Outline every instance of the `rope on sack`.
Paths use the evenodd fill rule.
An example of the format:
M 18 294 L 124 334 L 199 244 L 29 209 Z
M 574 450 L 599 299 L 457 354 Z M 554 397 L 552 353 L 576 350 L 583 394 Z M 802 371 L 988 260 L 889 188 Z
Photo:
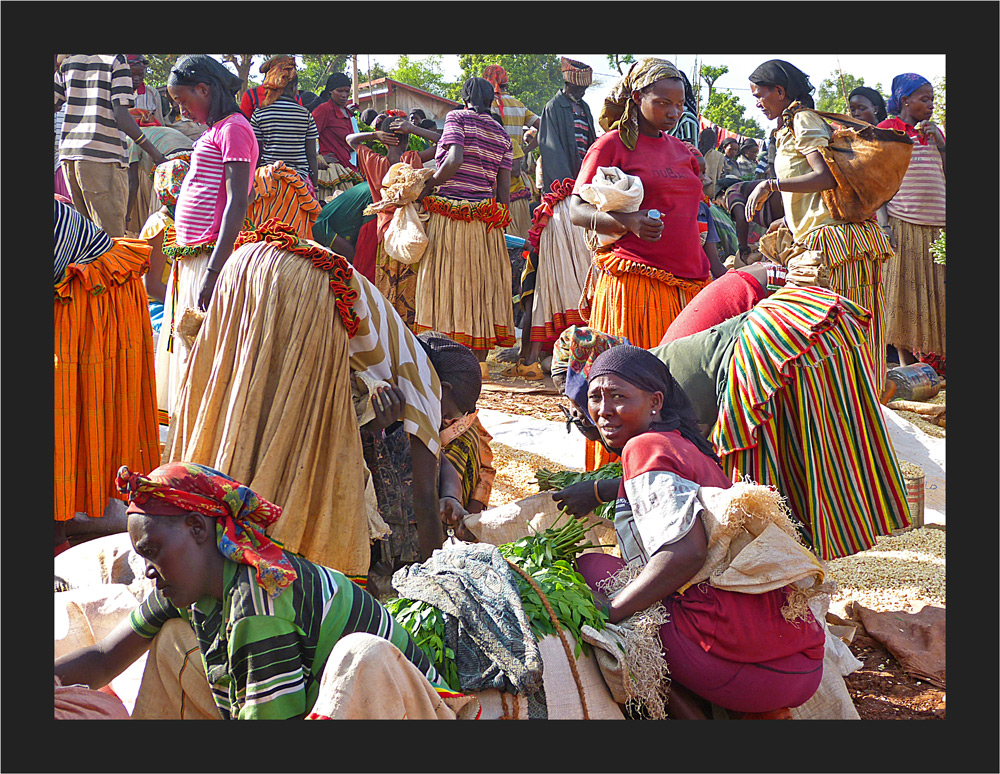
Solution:
M 507 561 L 511 568 L 524 578 L 535 591 L 545 607 L 560 638 L 578 690 L 585 720 L 590 720 L 585 694 L 577 668 L 576 662 L 564 632 L 548 600 L 536 582 L 522 569 L 508 559 Z

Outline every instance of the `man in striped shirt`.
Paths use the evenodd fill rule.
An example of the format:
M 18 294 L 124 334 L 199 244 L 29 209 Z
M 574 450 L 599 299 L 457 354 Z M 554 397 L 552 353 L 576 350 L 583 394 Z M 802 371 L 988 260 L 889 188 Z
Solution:
M 67 104 L 60 142 L 60 158 L 76 209 L 113 237 L 124 237 L 127 201 L 127 174 L 128 156 L 125 137 L 130 137 L 159 164 L 167 160 L 144 135 L 128 111 L 134 104 L 135 97 L 130 69 L 123 54 L 65 55 L 54 74 L 55 111 Z

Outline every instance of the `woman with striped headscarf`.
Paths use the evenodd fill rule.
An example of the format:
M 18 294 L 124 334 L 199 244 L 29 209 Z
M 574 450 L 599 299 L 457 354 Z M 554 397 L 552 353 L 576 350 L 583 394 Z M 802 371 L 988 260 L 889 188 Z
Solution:
M 676 126 L 686 105 L 682 73 L 665 59 L 648 58 L 634 64 L 606 98 L 599 120 L 606 132 L 590 147 L 576 180 L 572 200 L 571 219 L 575 225 L 620 238 L 610 246 L 599 248 L 593 260 L 589 325 L 605 332 L 626 337 L 638 346 L 649 347 L 657 343 L 675 316 L 710 280 L 709 260 L 701 247 L 697 217 L 703 186 L 698 162 L 687 145 L 669 134 Z M 615 167 L 642 180 L 644 197 L 637 212 L 601 212 L 580 197 L 581 188 L 593 180 L 600 167 Z
M 894 255 L 888 240 L 874 219 L 858 223 L 847 223 L 836 220 L 822 198 L 822 192 L 836 187 L 836 181 L 819 149 L 829 145 L 832 132 L 829 125 L 813 111 L 812 86 L 807 75 L 790 63 L 775 59 L 763 63 L 749 77 L 752 93 L 767 118 L 777 122 L 778 128 L 774 136 L 776 151 L 774 166 L 777 177 L 760 182 L 749 196 L 745 210 L 747 222 L 751 221 L 772 193 L 780 192 L 784 213 L 783 219 L 772 224 L 772 230 L 782 223 L 791 231 L 795 242 L 804 246 L 803 260 L 817 264 L 817 283 L 825 284 L 873 314 L 866 350 L 879 390 L 885 382 L 885 307 L 883 293 L 883 264 Z

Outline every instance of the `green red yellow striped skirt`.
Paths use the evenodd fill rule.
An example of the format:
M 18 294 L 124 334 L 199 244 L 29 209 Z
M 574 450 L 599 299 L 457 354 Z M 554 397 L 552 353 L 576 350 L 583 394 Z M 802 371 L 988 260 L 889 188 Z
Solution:
M 64 278 L 55 288 L 54 315 L 55 347 L 55 520 L 68 521 L 79 511 L 94 517 L 102 516 L 109 497 L 122 498 L 114 486 L 115 475 L 122 464 L 136 471 L 148 472 L 159 464 L 159 452 L 151 323 L 142 275 L 148 270 L 150 247 L 144 240 L 117 238 L 112 249 L 89 264 L 69 264 Z
M 879 391 L 884 384 L 886 368 L 885 357 L 885 301 L 883 287 L 883 264 L 895 255 L 884 233 L 873 220 L 860 223 L 848 223 L 825 226 L 806 236 L 803 241 L 807 248 L 819 252 L 824 256 L 829 272 L 831 289 L 872 313 L 872 319 L 865 337 L 864 352 L 871 362 Z
M 871 548 L 878 537 L 911 524 L 901 471 L 883 418 L 866 346 L 871 314 L 857 304 L 824 288 L 784 288 L 755 306 L 739 334 L 725 389 L 720 396 L 720 413 L 711 437 L 727 472 L 735 480 L 747 477 L 758 483 L 774 486 L 786 499 L 792 513 L 809 531 L 814 552 L 822 559 L 835 559 Z

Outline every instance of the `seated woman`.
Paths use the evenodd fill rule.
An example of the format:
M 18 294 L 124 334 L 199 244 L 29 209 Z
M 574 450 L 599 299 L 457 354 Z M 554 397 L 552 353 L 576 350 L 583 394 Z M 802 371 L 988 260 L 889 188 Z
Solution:
M 471 350 L 442 334 L 425 333 L 416 338 L 441 384 L 441 447 L 438 494 L 442 520 L 463 540 L 468 536 L 460 521 L 466 513 L 480 512 L 488 505 L 495 473 L 489 435 L 475 414 L 482 383 L 479 363 Z M 392 530 L 388 538 L 373 545 L 367 588 L 378 596 L 391 593 L 390 578 L 401 567 L 419 560 L 420 554 L 413 494 L 414 472 L 410 440 L 401 422 L 406 401 L 400 390 L 392 386 L 377 390 L 373 400 L 375 419 L 361 427 L 361 436 L 366 464 L 371 472 L 380 515 Z
M 689 397 L 704 436 L 708 436 L 732 480 L 745 477 L 773 487 L 785 497 L 794 519 L 816 555 L 827 561 L 871 548 L 879 537 L 911 525 L 900 466 L 891 443 L 863 349 L 870 313 L 826 288 L 782 286 L 772 293 L 766 279 L 767 264 L 755 264 L 747 269 L 728 273 L 704 290 L 710 303 L 685 311 L 651 353 L 664 362 Z M 564 392 L 576 406 L 571 418 L 588 440 L 601 440 L 587 415 L 578 377 L 613 340 L 602 341 L 586 329 L 570 329 L 557 345 L 552 372 L 566 372 Z M 568 487 L 554 497 L 580 515 L 614 496 L 613 483 L 601 481 L 597 492 L 588 481 Z M 825 486 L 812 484 L 822 476 Z
M 115 483 L 128 497 L 128 531 L 136 552 L 146 560 L 146 576 L 155 581 L 156 589 L 100 643 L 55 659 L 55 676 L 63 683 L 100 688 L 144 653 L 150 651 L 133 713 L 134 718 L 263 719 L 401 718 L 454 719 L 456 709 L 475 701 L 452 692 L 408 633 L 375 599 L 336 570 L 316 564 L 283 549 L 263 532 L 281 517 L 282 509 L 217 470 L 183 461 L 159 466 L 146 477 L 122 466 Z M 200 650 L 201 658 L 187 658 Z
M 707 718 L 704 701 L 738 713 L 773 713 L 804 704 L 816 691 L 822 676 L 825 632 L 809 612 L 804 621 L 787 622 L 780 611 L 788 599 L 789 586 L 756 595 L 723 590 L 706 583 L 684 588 L 703 566 L 707 555 L 707 534 L 695 496 L 698 487 L 731 487 L 710 445 L 696 428 L 692 406 L 664 363 L 647 351 L 623 344 L 600 355 L 591 366 L 587 409 L 604 442 L 621 455 L 624 475 L 616 493 L 615 526 L 622 557 L 589 553 L 578 557 L 578 568 L 594 592 L 595 602 L 606 610 L 611 623 L 617 623 L 659 601 L 665 606 L 670 620 L 659 629 L 671 677 L 668 711 L 673 718 Z M 643 571 L 610 601 L 596 585 L 630 562 L 642 563 Z

